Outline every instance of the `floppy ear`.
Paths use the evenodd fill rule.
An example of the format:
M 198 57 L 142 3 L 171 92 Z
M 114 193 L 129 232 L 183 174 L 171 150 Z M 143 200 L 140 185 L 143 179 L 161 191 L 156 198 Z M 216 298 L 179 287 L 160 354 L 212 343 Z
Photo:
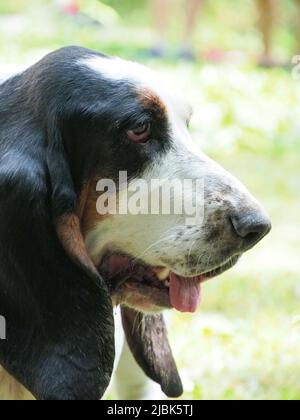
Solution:
M 86 251 L 80 228 L 79 200 L 80 192 L 75 191 L 58 127 L 52 125 L 48 132 L 48 148 L 46 152 L 44 134 L 31 126 L 21 127 L 20 132 L 11 129 L 10 136 L 19 149 L 17 153 L 9 144 L 5 162 L 0 159 L 0 218 L 2 222 L 0 226 L 0 311 L 7 321 L 6 340 L 0 340 L 0 364 L 38 399 L 89 399 L 93 400 L 101 398 L 109 383 L 114 363 L 114 325 L 111 299 L 104 280 L 97 273 Z M 17 143 L 20 138 L 26 149 Z
M 128 344 L 138 364 L 149 378 L 161 385 L 162 390 L 168 397 L 177 398 L 181 396 L 183 392 L 183 388 L 168 340 L 166 326 L 162 315 L 144 315 L 126 307 L 122 307 L 122 321 Z

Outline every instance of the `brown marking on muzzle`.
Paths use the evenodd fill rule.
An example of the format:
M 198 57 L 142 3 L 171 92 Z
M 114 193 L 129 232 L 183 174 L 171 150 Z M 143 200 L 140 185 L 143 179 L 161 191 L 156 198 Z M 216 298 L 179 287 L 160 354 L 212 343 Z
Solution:
M 95 228 L 97 224 L 102 222 L 102 221 L 107 218 L 112 216 L 108 215 L 102 215 L 98 213 L 97 208 L 97 201 L 100 195 L 96 188 L 98 181 L 105 176 L 97 175 L 92 177 L 88 185 L 87 189 L 84 193 L 85 200 L 84 201 L 84 206 L 81 211 L 82 216 L 81 217 L 81 226 L 83 235 L 85 238 L 87 234 Z M 107 178 L 107 176 L 104 177 Z
M 98 276 L 97 270 L 87 252 L 81 229 L 80 221 L 78 216 L 74 214 L 70 214 L 62 217 L 59 221 L 56 228 L 58 237 L 65 250 L 70 257 L 74 260 L 79 262 L 86 268 L 91 271 Z
M 98 277 L 99 276 L 98 272 L 87 251 L 84 240 L 84 236 L 83 223 L 87 206 L 89 201 L 89 196 L 91 187 L 91 183 L 89 180 L 83 187 L 79 198 L 78 209 L 78 214 L 74 213 L 62 216 L 58 221 L 56 225 L 56 229 L 58 237 L 65 250 L 70 257 L 76 261 L 78 261 L 89 271 L 90 271 Z

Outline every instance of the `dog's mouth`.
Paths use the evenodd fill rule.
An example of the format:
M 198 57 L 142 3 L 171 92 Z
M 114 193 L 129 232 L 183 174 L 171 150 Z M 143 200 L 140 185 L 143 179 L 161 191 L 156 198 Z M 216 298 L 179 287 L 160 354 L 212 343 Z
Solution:
M 232 257 L 217 267 L 207 272 L 201 273 L 192 277 L 185 277 L 180 275 L 165 267 L 152 267 L 125 255 L 108 255 L 103 258 L 99 271 L 107 281 L 110 288 L 114 304 L 124 304 L 139 310 L 150 311 L 158 311 L 164 308 L 174 308 L 181 312 L 195 313 L 201 302 L 201 284 L 206 281 L 219 275 L 233 267 L 238 262 L 239 256 Z

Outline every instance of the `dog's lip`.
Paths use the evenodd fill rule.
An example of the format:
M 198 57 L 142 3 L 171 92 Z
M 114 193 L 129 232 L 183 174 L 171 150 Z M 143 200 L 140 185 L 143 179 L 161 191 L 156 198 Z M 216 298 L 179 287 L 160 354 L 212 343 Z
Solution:
M 221 274 L 233 266 L 238 261 L 238 257 L 230 259 L 214 269 L 213 270 L 189 277 L 183 276 L 163 268 L 159 268 L 153 269 L 156 275 L 168 288 L 170 302 L 172 307 L 181 312 L 195 313 L 200 305 L 202 298 L 201 284 L 206 281 Z
M 201 284 L 219 275 L 228 270 L 235 265 L 239 258 L 239 255 L 226 260 L 215 268 L 209 271 L 201 273 L 197 275 L 185 275 L 176 272 L 170 268 L 165 266 L 150 266 L 141 261 L 137 261 L 129 256 L 117 254 L 110 254 L 103 259 L 102 266 L 113 296 L 117 296 L 118 291 L 126 290 L 139 291 L 145 298 L 149 297 L 149 304 L 163 308 L 175 308 L 183 312 L 195 312 L 201 299 Z M 182 298 L 188 297 L 192 299 L 192 306 L 183 306 L 182 302 L 178 301 L 178 296 Z M 117 270 L 111 272 L 111 263 Z
M 203 272 L 199 274 L 187 275 L 177 272 L 169 268 L 163 266 L 157 267 L 153 267 L 152 270 L 156 276 L 158 280 L 164 282 L 169 279 L 171 273 L 174 273 L 175 275 L 189 279 L 193 279 L 197 278 L 199 279 L 199 283 L 203 283 L 213 278 L 222 274 L 226 271 L 233 267 L 238 261 L 241 255 L 236 255 L 226 260 L 222 263 L 218 265 L 214 268 L 210 270 Z
M 226 261 L 221 265 L 210 271 L 191 276 L 185 276 L 178 274 L 166 267 L 144 267 L 143 269 L 148 270 L 149 276 L 146 276 L 141 282 L 139 278 L 129 277 L 123 286 L 132 287 L 132 290 L 139 290 L 144 296 L 148 296 L 148 302 L 156 306 L 160 302 L 159 306 L 163 308 L 173 308 L 180 312 L 189 313 L 195 313 L 200 305 L 202 298 L 202 292 L 201 287 L 202 283 L 222 273 L 233 266 L 237 262 L 238 257 Z

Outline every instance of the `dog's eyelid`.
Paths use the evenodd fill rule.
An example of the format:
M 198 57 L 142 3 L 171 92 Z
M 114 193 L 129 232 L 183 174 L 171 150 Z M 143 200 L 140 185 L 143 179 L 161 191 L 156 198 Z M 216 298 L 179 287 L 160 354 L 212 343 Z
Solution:
M 150 131 L 152 128 L 152 121 L 148 119 L 144 119 L 136 122 L 130 125 L 128 128 L 135 131 L 136 130 L 142 129 L 143 127 L 147 127 Z
M 153 121 L 153 120 L 150 115 L 144 115 L 140 117 L 135 116 L 131 116 L 127 117 L 122 120 L 116 120 L 114 125 L 116 129 L 121 130 L 129 130 L 139 126 L 147 125 L 151 125 L 152 127 Z

